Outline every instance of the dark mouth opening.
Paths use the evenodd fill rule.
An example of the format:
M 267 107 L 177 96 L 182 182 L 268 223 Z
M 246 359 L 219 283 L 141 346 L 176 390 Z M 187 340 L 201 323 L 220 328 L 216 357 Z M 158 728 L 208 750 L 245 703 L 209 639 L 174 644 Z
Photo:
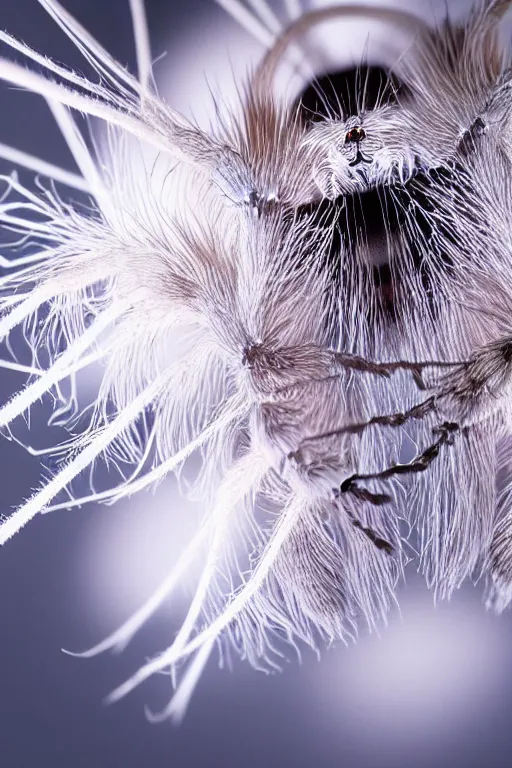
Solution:
M 380 66 L 363 66 L 325 74 L 318 77 L 305 88 L 298 100 L 305 121 L 309 123 L 319 122 L 325 119 L 342 119 L 359 113 L 364 110 L 369 111 L 386 104 L 396 103 L 399 98 L 406 98 L 407 88 L 396 78 Z

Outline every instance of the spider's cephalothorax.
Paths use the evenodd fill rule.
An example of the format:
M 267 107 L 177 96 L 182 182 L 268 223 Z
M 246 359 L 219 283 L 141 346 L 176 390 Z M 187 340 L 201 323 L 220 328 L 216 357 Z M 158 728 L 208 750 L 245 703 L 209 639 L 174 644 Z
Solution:
M 242 92 L 241 115 L 217 108 L 218 123 L 210 136 L 160 100 L 154 87 L 141 0 L 131 0 L 138 42 L 140 78 L 132 77 L 54 0 L 39 0 L 103 76 L 99 84 L 50 61 L 3 32 L 2 41 L 52 74 L 48 76 L 0 58 L 0 78 L 42 94 L 49 102 L 82 174 L 72 174 L 11 150 L 8 154 L 93 197 L 96 215 L 61 199 L 53 187 L 26 190 L 13 173 L 0 200 L 0 224 L 38 242 L 37 250 L 16 260 L 2 259 L 0 338 L 22 324 L 34 355 L 29 384 L 0 409 L 0 428 L 8 426 L 49 390 L 53 393 L 60 418 L 77 424 L 75 388 L 60 385 L 89 363 L 102 361 L 104 376 L 87 430 L 59 449 L 66 456 L 53 478 L 0 525 L 2 544 L 43 509 L 123 498 L 160 480 L 199 448 L 204 462 L 195 491 L 205 505 L 205 521 L 158 594 L 129 622 L 91 652 L 126 643 L 194 559 L 202 559 L 204 567 L 184 625 L 166 652 L 148 663 L 112 696 L 116 699 L 156 671 L 169 667 L 174 674 L 188 658 L 183 683 L 165 714 L 180 716 L 218 637 L 227 637 L 256 667 L 275 668 L 282 640 L 316 647 L 319 640 L 352 637 L 360 617 L 373 627 L 393 604 L 404 561 L 403 518 L 419 526 L 422 564 L 429 584 L 439 595 L 448 595 L 468 577 L 483 572 L 490 577 L 490 600 L 501 610 L 512 598 L 512 496 L 496 482 L 508 471 L 509 399 L 512 394 L 512 286 L 511 54 L 498 35 L 506 0 L 483 1 L 460 28 L 446 23 L 433 28 L 404 10 L 339 5 L 302 14 L 273 44 Z M 349 15 L 377 19 L 413 36 L 407 51 L 390 64 L 392 73 L 370 68 L 317 79 L 295 104 L 273 90 L 275 69 L 294 41 L 313 26 Z M 116 486 L 73 500 L 73 480 L 106 454 L 121 471 Z M 112 128 L 101 157 L 87 148 L 70 109 L 105 120 Z M 154 162 L 135 167 L 129 138 L 153 148 Z M 408 463 L 400 453 L 405 432 L 419 444 L 417 455 Z M 41 370 L 41 349 L 50 354 L 53 365 Z M 169 183 L 181 194 L 166 195 Z
M 319 227 L 330 228 L 332 239 L 325 258 L 332 275 L 333 290 L 346 307 L 361 307 L 361 320 L 366 316 L 369 326 L 376 325 L 382 334 L 388 325 L 404 319 L 408 323 L 411 302 L 425 301 L 424 312 L 435 315 L 440 289 L 449 277 L 451 258 L 449 252 L 454 245 L 453 210 L 442 216 L 442 192 L 436 193 L 436 188 L 460 188 L 465 182 L 463 170 L 451 162 L 436 168 L 421 167 L 421 156 L 414 157 L 414 164 L 408 168 L 406 180 L 402 180 L 397 168 L 386 180 L 374 184 L 366 168 L 374 162 L 368 132 L 372 131 L 371 113 L 392 105 L 407 104 L 407 89 L 395 76 L 379 67 L 364 66 L 319 77 L 303 91 L 299 103 L 304 122 L 309 126 L 325 121 L 344 120 L 343 115 L 352 115 L 344 121 L 344 145 L 353 158 L 347 164 L 358 176 L 363 185 L 352 193 L 341 194 L 333 199 L 325 198 L 306 207 L 307 212 L 315 211 Z M 424 257 L 428 247 L 429 258 Z M 414 290 L 417 282 L 421 289 Z

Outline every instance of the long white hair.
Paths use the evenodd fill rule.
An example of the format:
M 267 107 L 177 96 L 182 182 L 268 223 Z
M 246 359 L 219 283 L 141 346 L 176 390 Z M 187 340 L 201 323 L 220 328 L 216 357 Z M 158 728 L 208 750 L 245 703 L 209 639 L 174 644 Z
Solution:
M 133 77 L 55 0 L 39 0 L 99 73 L 96 83 L 44 57 L 3 32 L 0 40 L 37 65 L 31 68 L 0 58 L 0 78 L 46 98 L 80 169 L 76 175 L 4 146 L 2 155 L 52 179 L 34 192 L 20 184 L 15 174 L 3 178 L 0 224 L 17 235 L 17 244 L 38 243 L 28 256 L 2 258 L 0 338 L 22 325 L 34 356 L 27 385 L 0 409 L 0 426 L 6 428 L 47 392 L 54 393 L 56 415 L 72 433 L 53 477 L 0 524 L 2 545 L 38 513 L 91 501 L 111 503 L 155 484 L 199 451 L 203 462 L 195 490 L 205 508 L 204 521 L 161 588 L 121 629 L 84 655 L 125 644 L 178 583 L 192 562 L 202 557 L 204 567 L 186 619 L 172 645 L 111 695 L 116 700 L 159 669 L 182 673 L 181 682 L 164 716 L 180 717 L 215 643 L 229 642 L 256 667 L 278 667 L 283 640 L 297 646 L 354 637 L 361 618 L 372 628 L 387 615 L 405 562 L 407 525 L 418 523 L 426 580 L 440 596 L 448 596 L 466 577 L 483 571 L 490 575 L 489 600 L 501 610 L 512 596 L 510 490 L 499 493 L 495 477 L 506 466 L 507 408 L 511 359 L 506 333 L 510 309 L 510 111 L 506 100 L 510 55 L 499 39 L 499 22 L 508 4 L 495 0 L 481 4 L 461 28 L 446 23 L 434 29 L 409 12 L 352 5 L 302 14 L 281 36 L 256 17 L 241 3 L 230 2 L 231 11 L 269 44 L 269 52 L 241 89 L 241 107 L 235 115 L 219 104 L 217 127 L 208 135 L 158 98 L 142 1 L 130 0 L 138 54 L 139 79 Z M 300 105 L 275 94 L 274 75 L 284 55 L 297 64 L 296 41 L 314 25 L 350 16 L 376 19 L 413 35 L 413 44 L 393 69 L 408 87 L 404 97 L 355 114 L 308 121 Z M 374 189 L 385 190 L 394 212 L 385 215 L 384 246 L 361 233 L 349 237 L 337 212 Z M 85 431 L 79 431 L 76 389 L 61 385 L 94 360 L 103 366 L 102 382 Z M 119 468 L 116 486 L 62 502 L 59 495 L 102 456 Z M 106 122 L 109 136 L 101 149 L 91 149 L 73 118 L 73 109 Z M 391 279 L 386 291 L 374 281 L 383 248 Z M 404 436 L 419 444 L 417 457 L 400 464 Z M 90 206 L 71 204 L 63 186 L 90 194 Z M 152 165 L 132 161 L 145 144 L 158 154 Z M 50 366 L 41 368 L 42 351 L 49 352 Z

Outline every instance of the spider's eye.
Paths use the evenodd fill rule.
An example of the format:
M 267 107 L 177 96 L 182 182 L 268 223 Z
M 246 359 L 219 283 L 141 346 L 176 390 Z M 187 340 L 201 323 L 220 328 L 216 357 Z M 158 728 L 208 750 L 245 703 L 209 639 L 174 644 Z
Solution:
M 358 126 L 348 131 L 345 138 L 345 143 L 357 143 L 361 141 L 366 138 L 366 133 L 362 127 Z

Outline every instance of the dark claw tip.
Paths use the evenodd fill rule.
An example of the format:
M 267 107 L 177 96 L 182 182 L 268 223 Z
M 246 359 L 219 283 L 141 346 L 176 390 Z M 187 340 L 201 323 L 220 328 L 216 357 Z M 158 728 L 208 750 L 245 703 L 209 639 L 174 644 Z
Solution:
M 352 489 L 353 483 L 353 478 L 349 477 L 342 483 L 339 490 L 341 494 L 347 493 L 348 492 Z
M 385 552 L 386 554 L 390 556 L 394 553 L 394 549 L 390 543 L 385 540 L 380 538 L 376 538 L 374 542 L 376 547 L 380 550 Z
M 381 506 L 392 502 L 392 497 L 387 494 L 368 494 L 368 500 L 376 506 Z

